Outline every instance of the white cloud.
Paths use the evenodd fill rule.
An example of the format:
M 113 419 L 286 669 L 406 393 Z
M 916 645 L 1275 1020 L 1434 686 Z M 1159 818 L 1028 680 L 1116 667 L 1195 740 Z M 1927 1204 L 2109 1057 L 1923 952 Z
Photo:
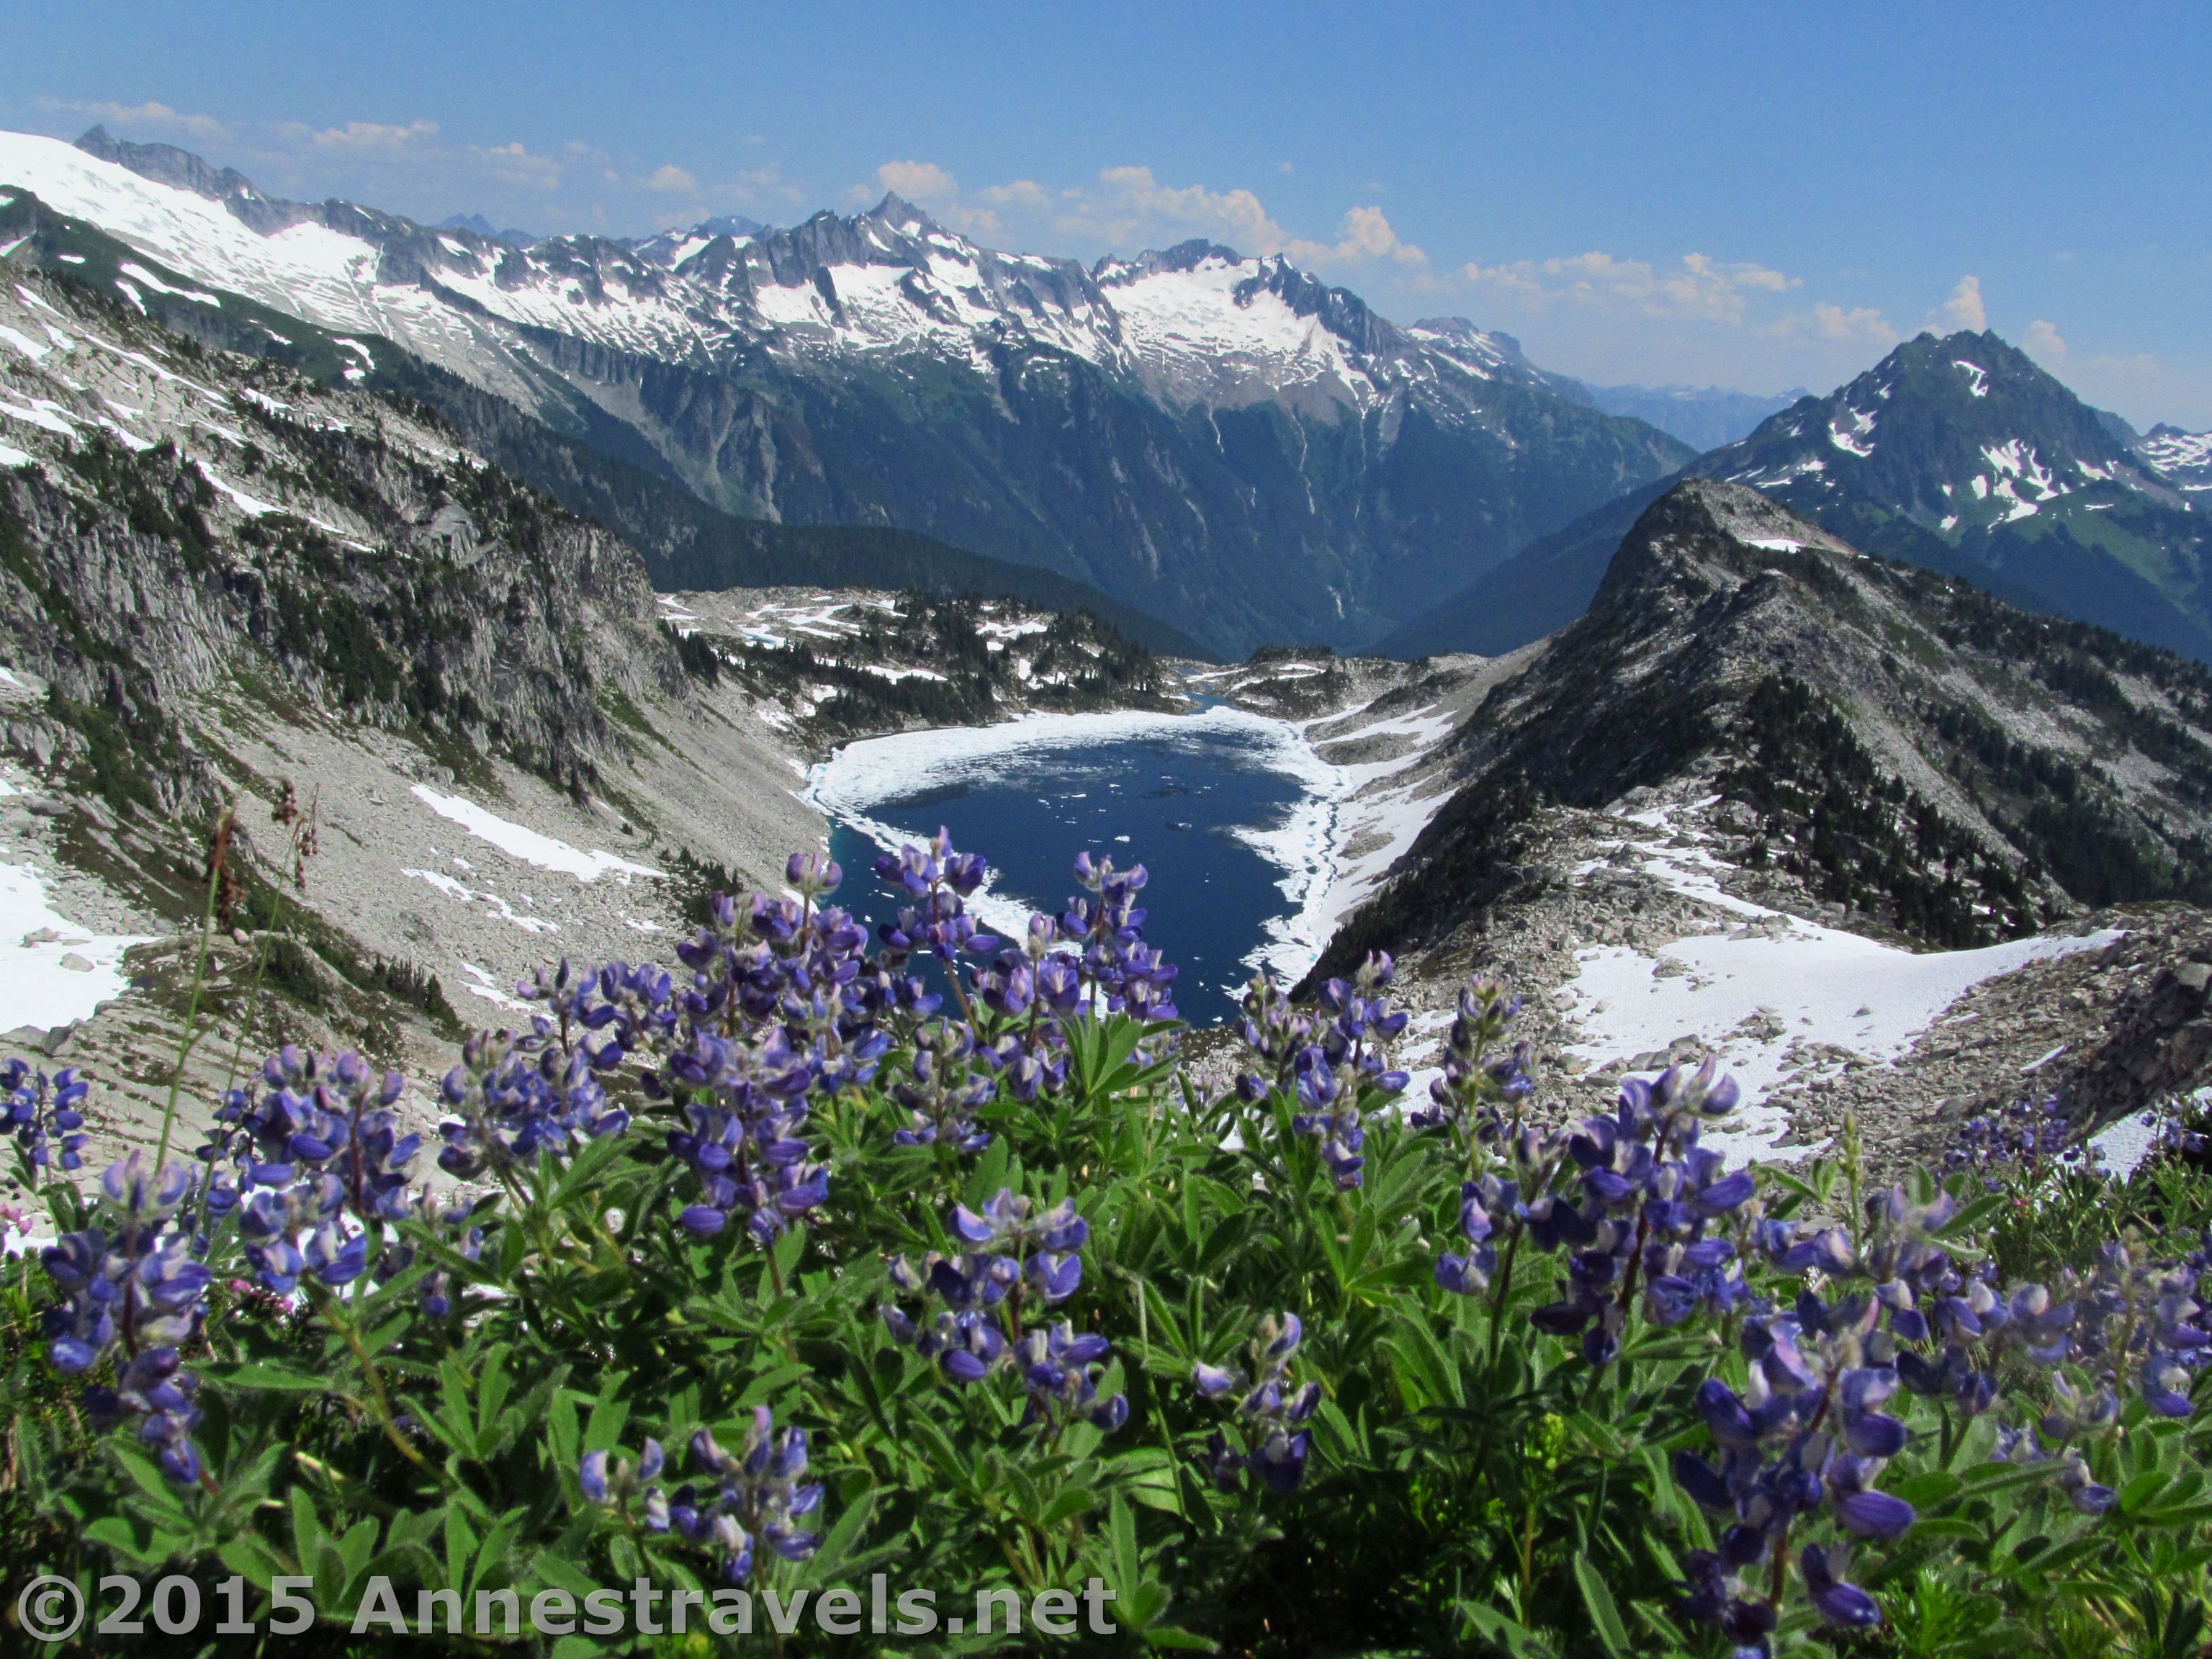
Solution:
M 434 138 L 441 129 L 434 121 L 418 119 L 402 126 L 357 121 L 314 132 L 312 141 L 319 147 L 344 151 L 389 153 Z
M 978 193 L 981 199 L 994 205 L 1033 210 L 1040 210 L 1048 208 L 1054 199 L 1052 193 L 1034 179 L 1017 179 L 1007 184 L 988 186 Z
M 455 164 L 463 168 L 477 167 L 501 182 L 549 193 L 560 190 L 565 177 L 562 164 L 550 157 L 532 152 L 519 141 L 478 149 L 465 148 L 453 153 Z
M 909 160 L 884 162 L 876 169 L 877 181 L 883 190 L 915 202 L 927 204 L 948 203 L 957 200 L 958 194 L 957 182 L 947 170 L 935 163 Z
M 1095 188 L 1063 191 L 1055 200 L 1052 230 L 1060 236 L 1090 240 L 1127 249 L 1199 236 L 1224 241 L 1247 255 L 1283 254 L 1302 264 L 1344 265 L 1382 258 L 1407 265 L 1423 264 L 1427 255 L 1400 237 L 1380 206 L 1357 204 L 1345 213 L 1333 243 L 1297 236 L 1273 218 L 1254 191 L 1241 187 L 1218 191 L 1202 185 L 1164 185 L 1147 166 L 1121 166 L 1102 168 Z
M 210 115 L 181 112 L 157 100 L 131 106 L 104 100 L 65 102 L 42 99 L 43 106 L 70 111 L 132 129 L 155 128 L 181 132 L 199 138 L 220 137 L 227 131 L 222 124 Z
M 1275 220 L 1252 190 L 1164 185 L 1148 167 L 1132 165 L 1105 167 L 1091 185 L 1054 188 L 1032 179 L 1016 179 L 963 194 L 951 173 L 936 163 L 908 160 L 885 163 L 876 170 L 876 190 L 856 185 L 847 198 L 864 205 L 884 190 L 922 204 L 957 229 L 997 241 L 1063 250 L 1072 242 L 1129 251 L 1200 237 L 1226 242 L 1247 255 L 1284 254 L 1302 264 L 1343 266 L 1382 261 L 1413 268 L 1425 264 L 1426 253 L 1400 236 L 1380 206 L 1360 204 L 1346 211 L 1331 241 L 1298 236 Z
M 1644 315 L 1696 317 L 1725 325 L 1745 323 L 1754 295 L 1783 293 L 1802 285 L 1801 280 L 1753 262 L 1724 262 L 1695 252 L 1683 256 L 1677 265 L 1662 268 L 1646 261 L 1595 251 L 1577 255 L 1486 266 L 1474 261 L 1460 269 L 1461 279 L 1478 289 L 1492 289 L 1537 301 L 1561 301 L 1635 312 Z
M 694 174 L 672 164 L 664 164 L 642 180 L 646 188 L 660 193 L 696 195 L 697 183 Z
M 1126 248 L 1140 242 L 1200 235 L 1231 240 L 1245 252 L 1265 254 L 1284 251 L 1293 239 L 1269 216 L 1255 193 L 1242 188 L 1217 192 L 1203 185 L 1170 186 L 1160 184 L 1148 166 L 1117 166 L 1101 169 L 1096 190 L 1066 191 L 1055 226 L 1063 234 L 1086 236 Z
M 1963 276 L 1941 310 L 1941 314 L 1955 328 L 1979 333 L 1987 328 L 1987 316 L 1978 277 L 1972 275 Z
M 1315 257 L 1341 259 L 1386 258 L 1402 264 L 1425 264 L 1426 255 L 1420 248 L 1401 240 L 1379 206 L 1364 205 L 1350 208 L 1340 224 L 1337 245 Z
M 2063 364 L 2068 352 L 2067 343 L 2051 322 L 2039 319 L 2031 322 L 2023 339 L 2023 344 L 2027 351 L 2046 365 L 2054 367 Z
M 1877 307 L 1845 307 L 1818 301 L 1811 308 L 1812 326 L 1822 338 L 1838 341 L 1865 341 L 1886 349 L 1898 341 L 1900 334 Z

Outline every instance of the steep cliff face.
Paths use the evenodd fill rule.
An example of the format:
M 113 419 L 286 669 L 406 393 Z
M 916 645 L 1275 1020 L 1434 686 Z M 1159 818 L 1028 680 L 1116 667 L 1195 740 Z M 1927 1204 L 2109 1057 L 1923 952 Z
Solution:
M 198 1097 L 219 1099 L 233 1049 L 286 1040 L 360 1044 L 390 1062 L 428 1061 L 458 1024 L 513 1020 L 516 978 L 547 960 L 627 958 L 677 927 L 709 871 L 762 885 L 823 827 L 791 794 L 799 777 L 747 689 L 668 628 L 638 553 L 611 532 L 515 483 L 422 406 L 316 382 L 274 361 L 208 349 L 67 277 L 20 271 L 0 291 L 0 981 L 29 1041 L 101 1069 L 93 1127 L 112 1150 L 143 1139 L 193 1009 L 216 1030 L 194 1049 Z M 206 975 L 194 963 L 211 847 L 224 823 L 232 887 Z M 43 973 L 69 993 L 25 997 Z
M 129 757 L 164 807 L 203 808 L 221 773 L 214 710 L 245 702 L 281 716 L 370 728 L 444 754 L 502 761 L 579 792 L 647 741 L 617 711 L 650 701 L 687 708 L 698 696 L 637 551 L 599 523 L 574 516 L 471 453 L 443 420 L 421 405 L 315 383 L 278 362 L 204 349 L 69 279 L 27 272 L 0 295 L 0 613 L 15 693 L 43 687 L 46 714 L 16 714 L 26 732 L 45 720 L 46 752 L 82 753 L 112 722 L 144 738 Z

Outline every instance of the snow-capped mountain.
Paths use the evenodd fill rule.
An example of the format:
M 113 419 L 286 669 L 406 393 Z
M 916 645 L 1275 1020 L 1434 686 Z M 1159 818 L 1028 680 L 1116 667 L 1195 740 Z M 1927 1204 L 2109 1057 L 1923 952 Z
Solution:
M 2048 514 L 2063 520 L 2139 497 L 2171 509 L 2188 505 L 2170 478 L 2119 439 L 2098 415 L 2052 376 L 1993 332 L 1960 332 L 1943 338 L 1928 334 L 1899 346 L 1875 367 L 1826 398 L 1807 398 L 1763 423 L 1750 437 L 1707 459 L 1698 470 L 1769 490 L 1857 495 L 1880 501 L 1922 527 L 1951 538 Z
M 2212 572 L 2212 522 L 2194 508 L 2187 439 L 2128 442 L 2125 428 L 2081 402 L 2063 383 L 1991 331 L 1923 336 L 1899 345 L 1873 368 L 1825 398 L 1806 398 L 1765 422 L 1748 440 L 1699 459 L 1691 471 L 1752 485 L 1869 549 L 1966 574 L 2014 600 L 2203 657 L 2212 655 L 2212 610 L 2204 600 L 2204 577 Z
M 2196 497 L 2212 491 L 2212 433 L 2189 433 L 2170 424 L 2160 423 L 2136 441 L 2132 450 L 2146 466 L 2181 491 Z
M 2062 383 L 1995 333 L 1960 332 L 1943 338 L 1928 333 L 1898 346 L 1873 368 L 1826 397 L 1806 397 L 1763 422 L 1748 438 L 1698 457 L 1682 473 L 1749 485 L 1859 547 L 1964 577 L 2021 607 L 2104 625 L 2130 637 L 2212 661 L 2212 518 L 2196 506 L 2211 477 L 2206 439 L 2163 426 L 2144 438 L 2082 402 Z M 1581 613 L 1620 539 L 1657 489 L 1645 486 L 1536 541 L 1386 641 L 1392 651 L 1506 650 L 1553 631 Z
M 2097 981 L 2148 990 L 2166 929 L 2194 931 L 2212 885 L 2202 852 L 2212 825 L 2212 675 L 2203 665 L 2010 607 L 1950 577 L 1865 556 L 1843 538 L 1743 487 L 1693 478 L 1644 509 L 1617 544 L 1586 615 L 1516 659 L 1441 751 L 1456 787 L 1324 954 L 1311 978 L 1351 970 L 1369 950 L 1393 951 L 1412 1006 L 1449 993 L 1419 988 L 1429 962 L 1510 961 L 1538 1048 L 1565 1053 L 1591 1105 L 1608 1098 L 1622 1073 L 1706 1051 L 1728 1055 L 1747 1109 L 1729 1127 L 1734 1155 L 1792 1157 L 1837 1133 L 1850 1111 L 1880 1158 L 1952 1137 L 1961 1100 L 2118 1073 L 2114 1104 L 2131 1110 L 2173 1077 L 2153 1044 L 2138 1048 Z M 2118 928 L 2140 929 L 2145 954 L 2088 955 L 2118 945 Z
M 1255 259 L 1202 242 L 1102 265 L 981 248 L 895 196 L 850 218 L 824 212 L 786 229 L 721 221 L 634 243 L 574 235 L 518 246 L 460 227 L 434 229 L 352 204 L 284 203 L 179 149 L 119 143 L 97 131 L 80 144 L 0 134 L 0 181 L 100 228 L 219 295 L 235 293 L 347 336 L 378 336 L 593 441 L 609 441 L 726 511 L 789 522 L 890 524 L 1078 577 L 1231 649 L 1273 637 L 1360 642 L 1552 527 L 1688 459 L 1685 447 L 1642 422 L 1601 415 L 1571 386 L 1528 367 L 1513 342 L 1451 319 L 1402 329 L 1279 258 Z
M 1487 403 L 1483 383 L 1497 383 L 1565 395 L 1572 386 L 1527 364 L 1511 337 L 1486 334 L 1462 318 L 1435 319 L 1401 329 L 1376 314 L 1354 294 L 1324 284 L 1281 257 L 1247 258 L 1218 244 L 1195 239 L 1164 251 L 1100 262 L 1093 274 L 1121 320 L 1123 341 L 1148 387 L 1164 403 L 1215 410 L 1268 402 L 1326 414 L 1336 406 L 1360 411 L 1385 406 L 1393 397 L 1425 398 L 1477 420 Z

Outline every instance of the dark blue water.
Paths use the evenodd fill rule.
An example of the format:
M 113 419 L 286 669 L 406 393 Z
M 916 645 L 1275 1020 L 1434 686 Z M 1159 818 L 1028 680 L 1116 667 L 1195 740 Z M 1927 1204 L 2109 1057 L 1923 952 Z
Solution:
M 1246 960 L 1267 941 L 1267 922 L 1292 908 L 1282 886 L 1286 872 L 1234 832 L 1280 828 L 1303 797 L 1299 781 L 1267 763 L 1273 747 L 1254 734 L 1215 730 L 1129 738 L 1046 750 L 1029 750 L 963 763 L 956 775 L 865 807 L 870 819 L 920 840 L 946 826 L 959 850 L 983 853 L 996 872 L 993 894 L 1034 909 L 1060 910 L 1079 888 L 1072 872 L 1074 856 L 1085 849 L 1123 868 L 1140 861 L 1148 871 L 1146 937 L 1182 969 L 1174 988 L 1182 1018 L 1196 1024 L 1213 1024 L 1231 1015 L 1251 969 Z M 899 908 L 872 872 L 878 846 L 859 830 L 835 824 L 830 850 L 848 873 L 836 898 L 874 925 Z

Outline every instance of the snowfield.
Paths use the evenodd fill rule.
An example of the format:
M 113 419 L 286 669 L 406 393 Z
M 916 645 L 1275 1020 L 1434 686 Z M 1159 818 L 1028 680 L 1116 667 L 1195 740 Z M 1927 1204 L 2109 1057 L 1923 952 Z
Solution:
M 1773 1145 L 1788 1121 L 1784 1108 L 1765 1103 L 1766 1095 L 1805 1063 L 1789 1055 L 1797 1041 L 1834 1045 L 1876 1065 L 1893 1062 L 1971 987 L 2038 960 L 2102 947 L 2122 936 L 2110 930 L 2071 937 L 2040 936 L 1969 951 L 1917 953 L 1772 910 L 1723 892 L 1717 878 L 1729 868 L 1702 848 L 1668 846 L 1681 831 L 1670 822 L 1676 807 L 1633 816 L 1656 836 L 1631 846 L 1644 871 L 1680 893 L 1761 923 L 1678 940 L 1648 956 L 1621 946 L 1597 946 L 1578 953 L 1583 969 L 1564 989 L 1583 1039 L 1568 1051 L 1590 1068 L 1666 1048 L 1680 1036 L 1693 1036 L 1721 1055 L 1743 1090 L 1744 1106 L 1724 1126 L 1707 1130 L 1705 1142 L 1725 1152 L 1732 1163 L 1794 1161 L 1818 1148 Z
M 121 994 L 130 985 L 122 955 L 130 946 L 151 941 L 144 936 L 98 936 L 82 929 L 54 908 L 37 868 L 28 865 L 0 864 L 0 1031 L 29 1025 L 48 1030 L 88 1018 L 101 1003 Z

